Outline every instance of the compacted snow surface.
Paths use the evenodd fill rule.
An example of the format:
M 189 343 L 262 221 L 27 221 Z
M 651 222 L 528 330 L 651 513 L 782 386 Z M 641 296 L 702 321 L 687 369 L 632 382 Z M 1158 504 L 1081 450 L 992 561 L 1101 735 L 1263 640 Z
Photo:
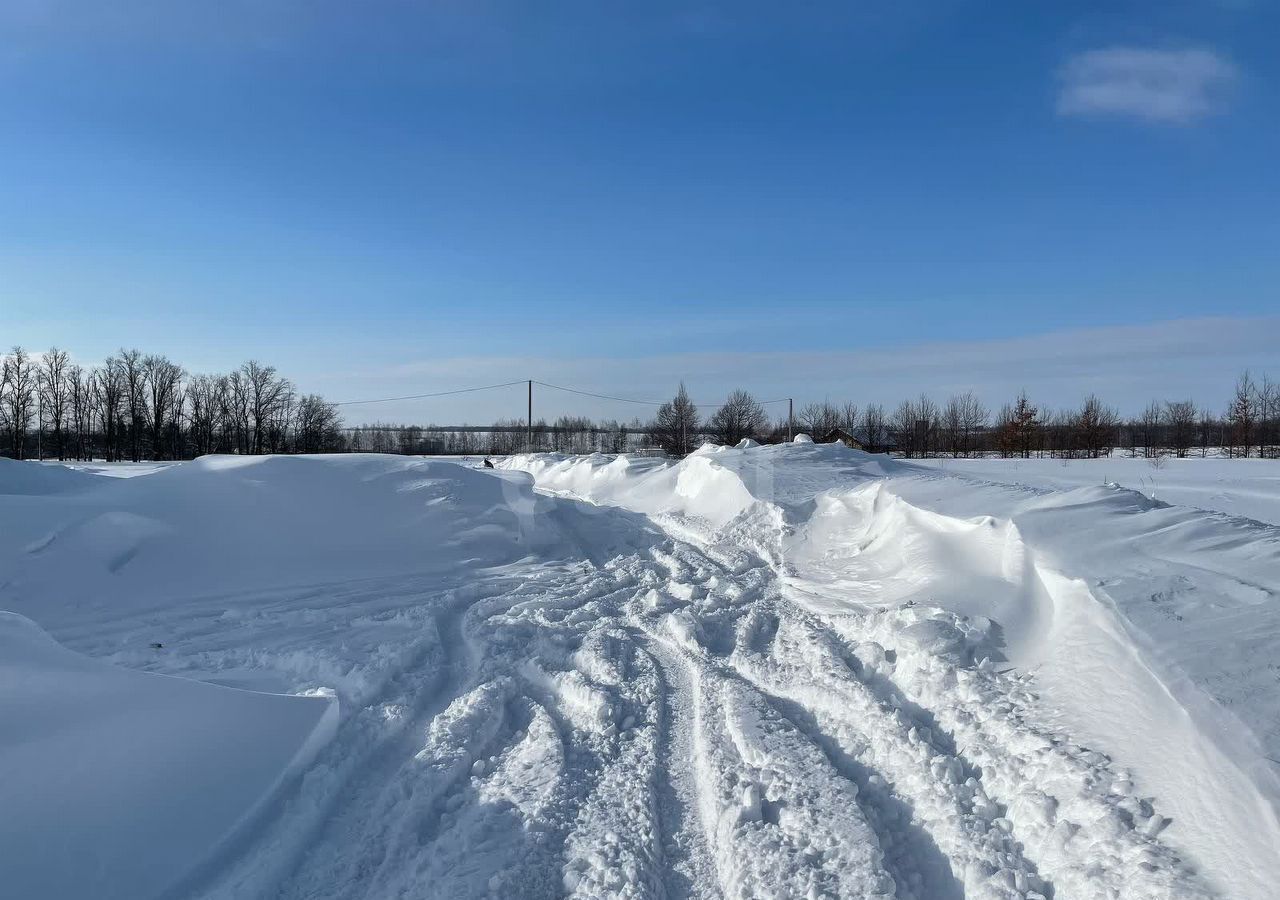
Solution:
M 1272 898 L 1280 891 L 1280 528 L 1263 490 L 1242 519 L 1110 484 L 1034 482 L 994 468 L 961 474 L 804 441 L 773 447 L 704 448 L 681 462 L 619 457 L 516 456 L 487 471 L 456 462 L 381 456 L 214 458 L 128 474 L 0 461 L 0 633 L 0 894 L 30 897 L 354 898 L 570 897 L 739 898 Z M 1196 469 L 1179 472 L 1193 504 Z

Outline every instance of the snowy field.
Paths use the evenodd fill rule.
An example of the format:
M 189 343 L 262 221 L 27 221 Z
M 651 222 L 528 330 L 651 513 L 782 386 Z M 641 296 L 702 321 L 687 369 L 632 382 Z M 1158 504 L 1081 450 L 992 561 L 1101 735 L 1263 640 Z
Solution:
M 1047 459 L 927 459 L 914 462 L 951 473 L 1003 483 L 1067 490 L 1077 487 L 1111 483 L 1143 493 L 1165 502 L 1214 510 L 1280 525 L 1280 466 L 1276 460 L 1164 457 L 1157 466 L 1147 459 L 1130 457 L 1118 449 L 1110 458 L 1069 460 Z
M 1280 887 L 1280 527 L 1280 488 L 1266 463 L 1187 460 L 1154 470 L 1141 461 L 912 463 L 801 442 L 776 447 L 705 448 L 682 462 L 606 457 L 516 456 L 487 471 L 462 462 L 386 456 L 207 458 L 179 466 L 57 466 L 0 461 L 0 669 L 0 895 L 49 898 L 837 898 L 1275 898 Z

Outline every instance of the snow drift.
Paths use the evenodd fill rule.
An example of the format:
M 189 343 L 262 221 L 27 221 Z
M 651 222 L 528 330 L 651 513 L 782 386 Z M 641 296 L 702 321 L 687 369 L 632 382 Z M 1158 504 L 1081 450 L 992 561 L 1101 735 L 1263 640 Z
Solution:
M 705 447 L 678 463 L 621 457 L 512 457 L 497 471 L 402 457 L 212 458 L 118 480 L 82 472 L 39 475 L 29 463 L 1 467 L 0 601 L 47 629 L 59 646 L 18 615 L 0 621 L 0 649 L 10 661 L 0 713 L 19 727 L 0 738 L 0 800 L 22 811 L 0 843 L 0 880 L 53 896 L 101 895 L 320 899 L 358 896 L 615 897 L 891 896 L 904 900 L 1124 897 L 1128 900 L 1270 899 L 1280 878 L 1275 759 L 1280 755 L 1280 699 L 1270 658 L 1280 634 L 1277 529 L 1105 484 L 1058 490 L 949 473 L 801 440 L 781 446 Z M 212 760 L 200 729 L 211 720 L 241 740 Z M 166 827 L 174 795 L 207 834 Z M 62 772 L 82 749 L 101 747 L 83 782 Z M 125 784 L 139 807 L 103 826 Z
M 969 637 L 958 646 L 1035 672 L 1036 688 L 1050 714 L 1135 775 L 1172 816 L 1167 837 L 1232 896 L 1262 897 L 1280 877 L 1280 865 L 1271 849 L 1280 842 L 1280 694 L 1274 683 L 1273 648 L 1280 644 L 1280 529 L 1210 511 L 1170 505 L 1115 486 L 1084 486 L 1062 491 L 1001 482 L 986 468 L 984 481 L 831 445 L 800 442 L 780 447 L 705 448 L 680 462 L 631 462 L 605 458 L 515 457 L 506 464 L 532 472 L 539 485 L 640 511 L 708 547 L 753 545 L 770 553 L 794 603 L 828 616 L 911 608 L 945 610 Z M 877 638 L 901 645 L 901 622 Z
M 533 493 L 529 477 L 515 472 L 500 478 L 449 462 L 374 455 L 339 455 L 314 457 L 207 457 L 135 478 L 106 478 L 64 469 L 12 462 L 0 468 L 0 494 L 7 527 L 0 539 L 0 608 L 18 611 L 48 626 L 66 616 L 113 615 L 127 609 L 234 591 L 397 574 L 452 570 L 463 562 L 478 567 L 503 564 L 542 551 L 564 550 L 563 517 L 569 513 Z
M 296 697 L 251 692 L 113 667 L 64 649 L 27 618 L 0 611 L 0 855 L 0 872 L 6 896 L 38 898 L 144 898 L 174 889 L 199 864 L 208 862 L 332 736 L 337 720 L 337 703 L 326 697 Z

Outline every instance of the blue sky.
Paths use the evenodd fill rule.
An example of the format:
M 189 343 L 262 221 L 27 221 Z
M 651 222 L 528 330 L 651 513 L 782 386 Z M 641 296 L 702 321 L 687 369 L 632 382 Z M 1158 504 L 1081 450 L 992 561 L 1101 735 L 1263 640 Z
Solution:
M 0 10 L 0 343 L 63 347 L 90 361 L 126 344 L 167 352 L 194 370 L 215 370 L 256 355 L 337 400 L 414 393 L 531 377 L 635 396 L 664 396 L 680 377 L 709 399 L 741 383 L 769 396 L 895 401 L 906 393 L 976 388 L 995 400 L 1023 385 L 1051 404 L 1069 404 L 1095 388 L 1126 409 L 1173 390 L 1219 406 L 1240 366 L 1280 370 L 1277 55 L 1280 14 L 1274 4 L 1254 2 L 900 3 L 330 2 L 326 0 L 225 0 L 220 3 L 16 0 Z M 377 408 L 385 417 L 483 419 L 508 412 L 509 399 L 472 398 Z M 1134 364 L 1132 346 L 1176 346 Z M 1049 373 L 1037 362 L 1046 351 L 1062 362 Z M 591 415 L 635 413 L 602 403 Z M 939 372 L 937 359 L 971 360 Z

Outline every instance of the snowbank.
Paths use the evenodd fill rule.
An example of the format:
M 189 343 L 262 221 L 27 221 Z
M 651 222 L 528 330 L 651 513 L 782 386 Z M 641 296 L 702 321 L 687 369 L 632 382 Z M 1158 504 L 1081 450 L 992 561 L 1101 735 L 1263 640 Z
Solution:
M 0 459 L 0 610 L 0 656 L 0 895 L 45 898 L 186 896 L 186 888 L 217 868 L 233 842 L 253 841 L 256 822 L 283 783 L 309 763 L 339 725 L 337 694 L 352 701 L 357 734 L 378 734 L 388 712 L 364 707 L 400 667 L 424 665 L 417 702 L 428 701 L 440 684 L 429 668 L 443 664 L 436 605 L 426 614 L 417 605 L 437 582 L 463 589 L 515 563 L 591 559 L 653 540 L 627 520 L 589 521 L 579 505 L 538 495 L 525 473 L 482 471 L 455 462 L 375 455 L 307 457 L 209 457 L 124 478 Z M 41 628 L 130 666 L 168 671 L 165 675 L 115 667 L 63 648 Z M 403 575 L 416 586 L 384 600 L 379 585 Z M 375 609 L 356 615 L 333 597 L 364 597 Z M 240 690 L 226 683 L 301 693 L 332 687 L 322 697 Z M 313 785 L 337 784 L 331 774 L 312 778 Z M 296 609 L 278 602 L 292 590 Z M 342 765 L 342 753 L 323 768 Z
M 359 454 L 309 457 L 207 457 L 135 478 L 105 478 L 65 469 L 14 462 L 0 468 L 0 515 L 7 524 L 0 539 L 0 609 L 15 610 L 49 627 L 66 617 L 117 613 L 126 608 L 170 603 L 197 596 L 353 578 L 452 570 L 462 559 L 477 567 L 503 564 L 542 551 L 564 548 L 554 503 L 534 495 L 529 476 L 512 472 L 499 477 L 450 462 Z
M 218 852 L 331 737 L 337 722 L 337 703 L 325 698 L 265 694 L 116 668 L 65 650 L 27 618 L 0 611 L 0 849 L 0 883 L 6 896 L 37 898 L 151 898 L 173 889 L 200 864 L 215 860 Z
M 635 896 L 693 884 L 723 896 L 894 895 L 903 900 L 967 897 L 1271 898 L 1280 876 L 1279 702 L 1272 659 L 1280 637 L 1280 528 L 1171 504 L 1109 484 L 1056 490 L 946 473 L 830 444 L 798 443 L 765 447 L 705 447 L 680 462 L 604 456 L 515 456 L 496 471 L 403 457 L 211 458 L 126 480 L 65 471 L 44 482 L 24 463 L 0 468 L 0 601 L 30 614 L 65 646 L 143 669 L 299 694 L 332 687 L 343 707 L 109 668 L 59 648 L 18 615 L 0 621 L 0 722 L 0 805 L 18 810 L 0 829 L 0 883 L 29 895 L 151 895 L 307 898 L 414 894 Z M 262 800 L 306 758 L 340 711 L 338 731 L 312 767 L 276 802 Z
M 1280 845 L 1280 695 L 1274 679 L 1274 648 L 1280 645 L 1280 528 L 1161 502 L 1134 491 L 1094 484 L 1060 491 L 962 476 L 829 445 L 799 443 L 693 455 L 679 462 L 633 468 L 629 461 L 516 458 L 510 464 L 531 471 L 539 485 L 626 507 L 675 523 L 678 532 L 712 546 L 753 544 L 771 551 L 792 600 L 827 616 L 900 608 L 936 608 L 976 629 L 982 652 L 1033 671 L 1046 713 L 1122 765 L 1172 814 L 1167 837 L 1232 896 L 1260 896 L 1280 879 L 1280 863 L 1269 849 Z M 1178 469 L 1188 497 L 1211 493 L 1218 470 L 1197 460 Z M 1260 501 L 1264 491 L 1254 491 L 1254 518 L 1280 520 L 1280 501 Z M 608 470 L 609 478 L 586 478 L 587 470 Z
M 98 485 L 99 481 L 91 475 L 62 466 L 48 466 L 32 461 L 21 461 L 0 457 L 0 496 L 34 495 L 38 496 L 87 490 Z

